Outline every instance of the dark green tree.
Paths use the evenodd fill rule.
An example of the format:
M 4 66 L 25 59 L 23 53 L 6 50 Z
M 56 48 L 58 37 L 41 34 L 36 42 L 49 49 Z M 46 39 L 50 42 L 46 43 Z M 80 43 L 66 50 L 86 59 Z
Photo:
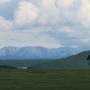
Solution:
M 89 62 L 89 66 L 90 64 L 90 55 L 88 55 L 87 59 Z

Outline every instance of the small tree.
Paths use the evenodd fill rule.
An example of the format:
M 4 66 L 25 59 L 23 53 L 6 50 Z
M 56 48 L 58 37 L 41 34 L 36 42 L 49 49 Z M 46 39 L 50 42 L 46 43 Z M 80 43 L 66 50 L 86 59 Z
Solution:
M 88 55 L 87 59 L 89 62 L 89 66 L 90 64 L 90 55 Z

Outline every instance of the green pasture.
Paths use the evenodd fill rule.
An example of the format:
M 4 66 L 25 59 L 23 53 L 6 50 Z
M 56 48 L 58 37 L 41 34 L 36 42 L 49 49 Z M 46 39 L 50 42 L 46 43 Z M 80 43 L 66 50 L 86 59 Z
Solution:
M 41 71 L 37 70 L 39 71 L 35 70 L 34 71 L 26 70 L 0 70 L 0 90 L 90 90 L 90 70 L 65 70 L 49 71 Z

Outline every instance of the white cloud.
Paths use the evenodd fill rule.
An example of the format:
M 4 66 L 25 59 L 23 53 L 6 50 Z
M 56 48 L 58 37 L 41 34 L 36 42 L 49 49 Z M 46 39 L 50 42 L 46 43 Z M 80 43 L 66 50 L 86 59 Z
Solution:
M 12 0 L 0 0 L 0 3 L 4 3 L 9 2 Z
M 74 34 L 77 33 L 76 31 L 69 27 L 64 27 L 63 30 L 63 32 L 67 34 L 69 37 L 73 37 L 74 36 L 75 38 Z
M 21 1 L 19 4 L 19 5 L 16 10 L 15 15 L 15 23 L 18 24 L 26 24 L 30 23 L 38 17 L 38 8 L 34 5 L 31 3 L 27 1 Z
M 71 43 L 69 44 L 73 45 L 74 41 L 70 42 L 71 37 L 74 38 L 75 38 L 75 42 L 82 41 L 80 42 L 86 43 L 90 42 L 90 31 L 86 29 L 87 27 L 90 28 L 89 23 L 90 25 L 90 1 L 88 0 L 34 0 L 21 0 L 17 3 L 18 5 L 14 14 L 14 18 L 12 21 L 10 20 L 5 19 L 4 17 L 0 16 L 0 30 L 7 30 L 8 31 L 2 32 L 0 31 L 0 41 L 0 45 L 5 45 L 28 46 L 42 46 L 51 48 L 55 47 L 59 47 L 63 45 L 61 43 L 62 41 L 66 43 L 65 44 Z M 9 1 L 7 0 L 3 1 L 4 2 Z M 15 30 L 13 33 L 12 29 Z M 13 23 L 14 21 L 14 25 L 13 27 Z M 81 25 L 82 23 L 83 25 L 83 26 Z M 70 22 L 71 24 L 68 23 Z M 3 37 L 3 40 L 1 40 L 2 39 Z M 5 16 L 4 14 L 3 16 Z M 64 45 L 66 46 L 68 45 Z M 2 0 L 0 1 L 1 2 Z M 39 4 L 36 4 L 37 3 Z M 10 30 L 12 31 L 9 31 Z M 77 40 L 79 41 L 76 41 Z
M 84 43 L 89 43 L 90 41 L 89 37 L 88 39 L 86 38 L 84 39 L 79 39 Z
M 66 8 L 72 6 L 75 0 L 57 0 L 56 2 L 59 8 L 60 7 L 65 7 Z
M 58 41 L 53 38 L 49 37 L 51 36 L 41 35 L 36 35 L 35 33 L 27 32 L 22 32 L 16 31 L 14 32 L 10 31 L 8 32 L 0 32 L 0 46 L 21 46 L 19 47 L 28 46 L 39 46 L 49 48 L 53 48 L 62 46 Z
M 54 7 L 55 5 L 55 0 L 42 0 L 41 2 L 43 2 L 41 4 L 43 5 L 41 6 L 47 9 L 50 9 Z
M 12 21 L 8 20 L 7 21 L 4 17 L 0 16 L 0 30 L 11 30 L 13 24 Z
M 47 35 L 43 35 L 41 36 L 37 39 L 37 43 L 40 45 L 38 46 L 42 45 L 43 47 L 52 48 L 56 48 L 64 46 L 57 40 L 54 40 L 56 39 Z M 38 41 L 38 40 L 40 40 L 39 44 Z
M 81 0 L 81 9 L 80 14 L 82 21 L 83 19 L 85 23 L 86 22 L 88 25 L 90 22 L 90 0 Z
M 60 16 L 60 11 L 59 10 L 56 6 L 55 4 L 56 0 L 39 0 L 41 1 L 40 4 L 40 9 L 39 7 L 40 11 L 40 14 L 38 18 L 38 23 L 42 25 L 42 24 L 45 25 L 54 23 L 54 24 L 58 22 L 60 20 L 59 17 L 60 17 L 59 14 Z

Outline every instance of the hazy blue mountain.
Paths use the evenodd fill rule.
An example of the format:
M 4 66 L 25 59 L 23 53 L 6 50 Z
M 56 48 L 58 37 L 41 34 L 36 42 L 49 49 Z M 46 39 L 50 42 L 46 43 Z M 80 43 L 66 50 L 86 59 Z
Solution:
M 40 47 L 4 47 L 6 48 L 1 48 L 0 51 L 0 59 L 11 60 L 11 59 L 15 60 L 16 59 L 22 59 L 20 60 L 25 59 L 55 59 L 62 58 L 77 54 L 78 53 L 82 51 L 82 49 L 80 48 L 71 47 L 70 49 L 70 47 L 66 47 L 56 48 L 51 49 Z

